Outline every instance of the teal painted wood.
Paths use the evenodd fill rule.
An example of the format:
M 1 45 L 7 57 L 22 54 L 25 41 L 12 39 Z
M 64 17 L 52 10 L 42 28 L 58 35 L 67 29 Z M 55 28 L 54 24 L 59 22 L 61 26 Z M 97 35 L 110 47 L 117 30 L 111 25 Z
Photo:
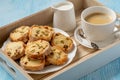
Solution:
M 117 63 L 117 66 L 116 63 L 113 62 L 112 64 L 109 65 L 107 65 L 105 67 L 100 68 L 102 66 L 108 63 L 108 62 L 110 62 L 117 58 L 120 57 L 119 50 L 120 50 L 120 44 L 115 45 L 114 47 L 110 48 L 107 50 L 101 52 L 101 53 L 77 65 L 78 65 L 65 72 L 64 72 L 63 73 L 53 78 L 52 80 L 113 80 L 114 76 L 118 73 L 119 73 L 120 71 L 119 71 L 120 68 L 119 66 L 120 64 Z M 88 74 L 87 76 L 84 77 L 79 79 L 80 76 L 83 76 L 83 75 Z M 97 71 L 92 72 L 93 70 L 98 69 Z M 99 67 L 100 69 L 98 69 Z M 90 72 L 92 72 L 91 74 Z M 89 72 L 90 74 L 88 74 Z M 117 51 L 115 52 L 115 51 Z M 113 53 L 115 53 L 113 54 Z M 102 59 L 102 58 L 104 58 Z M 119 79 L 120 80 L 120 79 Z
M 114 10 L 115 12 L 120 13 L 120 0 L 97 0 L 102 3 L 108 7 Z
M 108 64 L 104 66 L 99 69 L 98 69 L 95 71 L 77 80 L 120 80 L 120 58 L 117 59 Z
M 95 71 L 77 80 L 120 80 L 120 58 L 117 59 L 108 64 L 104 66 L 99 69 L 98 69 Z M 120 13 L 120 0 L 97 0 L 99 1 L 105 5 L 106 6 L 114 10 L 115 12 Z
M 57 3 L 55 2 L 64 1 L 62 0 L 36 0 L 38 1 L 34 0 L 0 0 L 0 26 L 2 26 L 12 22 L 29 15 L 34 13 L 38 11 L 46 8 L 52 4 Z M 99 69 L 98 69 L 95 71 L 77 80 L 120 80 L 120 58 L 119 58 L 115 60 Z M 98 0 L 107 6 L 111 8 L 117 12 L 120 13 L 120 7 L 119 9 L 120 5 L 120 0 Z M 0 75 L 3 77 L 0 77 L 0 80 L 13 80 L 11 76 L 0 66 Z
M 32 14 L 36 12 L 44 9 L 52 5 L 53 4 L 64 0 L 36 0 L 38 1 L 34 0 L 0 0 L 0 27 L 4 25 L 8 24 L 24 17 Z M 4 67 L 3 69 L 0 65 L 0 80 L 13 80 L 13 79 L 4 69 Z
M 34 0 L 0 0 L 0 26 L 2 26 L 15 21 L 24 17 L 32 14 L 36 12 L 44 9 L 48 7 L 57 2 L 65 1 L 63 0 L 36 0 L 38 1 Z
M 0 77 L 1 75 L 0 80 L 13 80 L 13 78 L 4 70 L 5 69 L 0 66 Z

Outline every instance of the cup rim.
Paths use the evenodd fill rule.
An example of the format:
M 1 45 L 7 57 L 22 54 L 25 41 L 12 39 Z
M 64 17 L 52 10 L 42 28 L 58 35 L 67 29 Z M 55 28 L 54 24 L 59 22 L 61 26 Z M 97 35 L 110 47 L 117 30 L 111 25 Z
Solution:
M 60 9 L 56 8 L 63 4 L 70 4 L 72 7 L 70 9 L 66 10 L 62 9 L 64 10 L 60 10 L 62 11 L 67 11 L 71 9 L 74 7 L 73 3 L 69 1 L 63 1 L 59 3 L 57 3 L 51 6 L 51 8 L 55 10 L 59 10 Z
M 117 17 L 115 12 L 111 9 L 103 6 L 91 6 L 93 7 L 89 7 L 82 11 L 81 16 L 81 20 L 82 20 L 86 23 L 90 25 L 95 25 L 100 26 L 103 25 L 101 26 L 108 25 L 115 22 Z M 113 20 L 109 22 L 104 24 L 96 24 L 87 22 L 83 17 L 83 15 L 85 12 L 86 11 L 89 9 L 91 9 L 92 8 L 103 8 L 108 10 L 112 12 L 113 15 L 114 13 L 115 17 L 116 18 L 111 19 Z

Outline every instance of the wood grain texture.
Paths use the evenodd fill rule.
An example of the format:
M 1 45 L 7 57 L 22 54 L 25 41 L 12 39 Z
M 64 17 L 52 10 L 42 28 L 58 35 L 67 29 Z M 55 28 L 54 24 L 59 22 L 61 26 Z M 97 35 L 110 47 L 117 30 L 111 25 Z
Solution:
M 119 73 L 120 67 L 119 68 L 120 64 L 120 59 L 118 59 L 105 66 L 100 69 L 99 69 L 88 75 L 78 80 L 119 80 L 120 78 L 117 76 L 117 78 L 114 76 L 118 75 L 119 75 L 120 71 Z M 78 48 L 79 48 L 77 52 L 77 55 L 75 57 L 73 62 L 76 61 L 84 56 L 85 56 L 89 53 L 93 52 L 94 50 L 89 49 L 85 49 L 87 48 L 79 45 L 78 44 Z M 12 80 L 12 78 L 2 69 L 4 68 L 0 68 L 0 74 L 5 74 L 5 76 L 2 76 L 0 79 L 1 80 Z M 33 75 L 31 76 L 37 80 L 40 80 L 40 78 L 43 78 L 43 80 L 46 75 L 48 76 L 52 76 L 50 75 L 55 73 L 49 73 L 51 74 L 40 75 L 40 77 L 35 76 L 37 75 Z M 19 2 L 16 1 L 12 3 L 16 3 L 18 4 L 18 3 L 22 4 L 22 3 L 26 4 L 25 3 L 30 5 L 30 2 L 33 4 L 35 4 L 33 0 L 33 3 L 31 2 L 32 0 L 30 0 L 29 4 L 27 1 L 25 2 L 22 0 L 21 2 L 17 1 Z M 11 19 L 8 20 L 7 22 L 7 19 L 8 18 L 3 18 L 6 19 L 6 21 L 4 20 L 3 20 L 4 22 L 3 23 L 1 22 L 0 21 L 1 25 L 8 24 L 6 23 L 10 22 L 9 20 L 13 20 L 12 19 L 13 18 L 12 16 Z M 112 5 L 113 3 L 112 1 L 114 0 L 101 0 L 104 4 L 104 1 L 108 1 L 107 4 Z M 30 11 L 28 11 L 28 13 L 24 13 L 19 18 L 21 18 L 24 16 L 29 15 L 27 14 L 30 13 Z M 7 5 L 11 6 L 10 0 L 8 0 L 8 3 L 4 3 Z M 12 12 L 12 13 L 6 15 L 9 15 L 13 13 L 14 14 L 15 14 L 15 16 L 17 16 L 18 14 L 16 15 L 15 13 L 16 12 Z M 14 19 L 16 18 L 17 21 L 18 18 L 17 18 L 15 17 L 14 17 Z M 115 7 L 110 6 L 114 9 Z M 26 8 L 25 10 L 26 10 L 30 10 Z M 89 4 L 92 5 L 93 5 L 93 3 Z M 31 12 L 35 12 L 34 10 L 32 11 Z M 20 11 L 21 14 L 23 11 Z M 56 0 L 52 0 L 53 2 Z M 37 7 L 40 5 L 36 3 L 38 5 Z M 89 1 L 90 3 L 90 0 L 86 0 Z M 10 7 L 7 8 L 11 9 Z M 5 15 L 7 14 L 2 13 Z M 35 5 L 34 8 L 36 8 Z M 14 5 L 16 4 L 12 4 Z M 86 5 L 88 5 L 87 3 Z M 23 5 L 22 7 L 24 7 Z M 56 1 L 57 3 L 57 0 Z M 110 1 L 112 2 L 109 2 Z M 19 8 L 20 10 L 20 7 Z M 79 15 L 79 12 L 78 13 Z

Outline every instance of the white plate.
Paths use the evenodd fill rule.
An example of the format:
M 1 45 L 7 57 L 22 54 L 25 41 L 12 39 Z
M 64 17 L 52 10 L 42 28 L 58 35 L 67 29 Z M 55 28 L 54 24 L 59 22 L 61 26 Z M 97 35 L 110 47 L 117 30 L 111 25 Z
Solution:
M 79 31 L 81 29 L 80 26 L 76 28 L 76 30 L 74 31 L 74 36 L 77 42 L 78 41 L 82 45 L 89 48 L 91 48 L 94 49 L 93 46 L 95 47 L 96 45 L 97 49 L 101 49 L 104 48 L 106 46 L 112 43 L 117 39 L 116 34 L 114 34 L 110 36 L 111 37 L 103 41 L 100 41 L 100 42 L 94 42 L 94 43 L 92 43 L 92 45 L 91 45 L 91 41 L 87 39 L 84 38 L 79 35 Z M 115 32 L 117 32 L 117 28 L 114 29 Z M 92 45 L 94 45 L 92 46 Z
M 66 66 L 70 63 L 71 63 L 71 62 L 73 59 L 75 55 L 77 50 L 77 46 L 74 40 L 73 41 L 74 45 L 74 49 L 69 53 L 68 54 L 68 62 L 65 64 L 60 66 L 56 66 L 52 65 L 46 67 L 42 70 L 38 71 L 30 71 L 26 70 L 27 73 L 36 74 L 43 74 L 56 71 L 61 69 Z M 69 36 L 67 33 L 62 30 L 58 29 L 59 28 L 54 28 L 55 32 L 59 32 L 65 35 L 65 36 Z M 2 47 L 2 50 L 4 50 L 4 48 L 9 41 L 10 43 L 10 40 L 8 38 L 4 43 Z

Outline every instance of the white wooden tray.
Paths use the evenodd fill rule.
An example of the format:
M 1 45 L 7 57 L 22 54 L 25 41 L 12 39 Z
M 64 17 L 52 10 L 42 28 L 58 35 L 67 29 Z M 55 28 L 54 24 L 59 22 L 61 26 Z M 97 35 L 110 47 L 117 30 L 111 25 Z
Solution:
M 100 50 L 98 50 L 90 49 L 81 45 L 76 41 L 77 45 L 77 52 L 75 57 L 71 63 L 65 67 L 58 71 L 50 73 L 42 74 L 29 74 L 24 71 L 19 65 L 6 55 L 4 53 L 1 49 L 0 52 L 0 65 L 4 67 L 8 72 L 11 76 L 12 75 L 15 80 L 20 80 L 18 79 L 25 80 L 40 80 L 42 79 L 47 80 L 51 79 L 52 80 L 75 80 L 91 72 L 117 58 L 120 57 L 119 51 L 120 49 L 120 44 L 119 46 L 120 41 L 119 40 L 115 42 Z M 0 43 L 1 47 L 2 45 L 7 38 L 8 38 L 9 34 L 13 29 L 22 25 L 31 25 L 35 24 L 42 25 L 52 25 L 53 13 L 54 12 L 50 9 L 52 8 L 48 8 L 44 10 L 36 13 L 27 17 L 26 17 L 8 25 L 4 26 L 0 28 L 0 34 L 1 38 L 0 39 Z M 76 18 L 77 26 L 81 25 L 80 24 L 80 15 L 81 11 L 90 6 L 99 5 L 104 6 L 97 1 L 95 0 L 68 0 L 72 2 L 73 2 L 74 6 L 75 6 Z M 75 32 L 70 32 L 68 33 L 75 41 L 73 34 Z

